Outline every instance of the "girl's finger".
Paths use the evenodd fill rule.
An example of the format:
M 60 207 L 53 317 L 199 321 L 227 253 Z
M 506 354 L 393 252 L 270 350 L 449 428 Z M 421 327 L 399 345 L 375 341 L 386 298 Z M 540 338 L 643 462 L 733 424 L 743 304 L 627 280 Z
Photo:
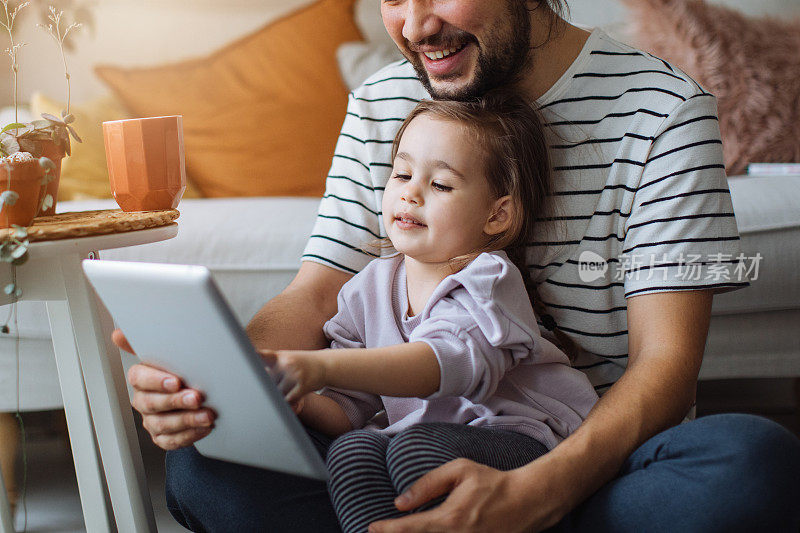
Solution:
M 298 384 L 296 380 L 284 373 L 282 373 L 281 377 L 277 382 L 277 386 L 280 391 L 284 396 L 288 398 L 288 393 Z
M 286 396 L 286 400 L 291 403 L 297 401 L 302 398 L 304 394 L 303 395 L 302 389 L 299 383 L 296 383 L 289 392 Z

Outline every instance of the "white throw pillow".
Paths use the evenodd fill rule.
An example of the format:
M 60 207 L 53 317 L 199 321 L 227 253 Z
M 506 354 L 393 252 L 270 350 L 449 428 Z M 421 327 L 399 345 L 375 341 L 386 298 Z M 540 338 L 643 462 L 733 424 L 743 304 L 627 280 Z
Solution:
M 379 42 L 349 42 L 341 45 L 337 51 L 337 59 L 342 78 L 350 91 L 357 88 L 371 75 L 388 64 L 402 58 L 402 56 L 393 43 Z

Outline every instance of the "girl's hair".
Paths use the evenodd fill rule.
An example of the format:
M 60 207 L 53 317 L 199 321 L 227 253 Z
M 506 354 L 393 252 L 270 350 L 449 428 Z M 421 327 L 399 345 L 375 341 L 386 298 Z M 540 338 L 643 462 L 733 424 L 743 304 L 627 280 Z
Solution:
M 533 240 L 536 218 L 545 219 L 552 208 L 551 201 L 552 188 L 551 167 L 544 130 L 537 111 L 534 106 L 517 93 L 504 89 L 491 91 L 480 98 L 464 101 L 422 100 L 407 117 L 396 134 L 392 148 L 392 162 L 396 156 L 402 136 L 410 123 L 422 114 L 460 124 L 473 140 L 474 146 L 483 148 L 485 165 L 483 171 L 494 199 L 509 195 L 513 204 L 513 219 L 507 231 L 491 237 L 484 247 L 462 257 L 454 258 L 456 269 L 461 268 L 482 252 L 504 250 L 510 259 L 521 272 L 531 303 L 547 329 L 551 329 L 572 361 L 577 353 L 577 345 L 559 329 L 538 298 L 536 287 L 527 265 L 527 244 Z

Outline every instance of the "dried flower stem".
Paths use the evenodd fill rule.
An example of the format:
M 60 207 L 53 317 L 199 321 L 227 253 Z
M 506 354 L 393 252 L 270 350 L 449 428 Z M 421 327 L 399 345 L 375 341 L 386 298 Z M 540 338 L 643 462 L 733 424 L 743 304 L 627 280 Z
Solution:
M 67 102 L 66 113 L 69 113 L 71 98 L 71 85 L 64 48 L 64 42 L 66 38 L 72 30 L 82 27 L 80 23 L 72 23 L 65 28 L 62 35 L 61 24 L 61 19 L 63 15 L 63 11 L 58 11 L 52 6 L 49 7 L 50 14 L 48 18 L 52 23 L 46 26 L 39 24 L 36 25 L 48 32 L 58 45 L 64 67 L 67 89 Z
M 20 47 L 24 45 L 23 43 L 17 44 L 14 43 L 13 32 L 14 22 L 18 13 L 29 6 L 30 2 L 25 2 L 17 6 L 10 12 L 8 4 L 9 0 L 0 0 L 3 6 L 5 17 L 5 22 L 0 22 L 0 25 L 7 31 L 10 41 L 10 47 L 5 50 L 11 58 L 11 67 L 13 78 L 13 85 L 14 89 L 13 94 L 14 102 L 15 122 L 18 122 L 18 71 L 17 54 Z

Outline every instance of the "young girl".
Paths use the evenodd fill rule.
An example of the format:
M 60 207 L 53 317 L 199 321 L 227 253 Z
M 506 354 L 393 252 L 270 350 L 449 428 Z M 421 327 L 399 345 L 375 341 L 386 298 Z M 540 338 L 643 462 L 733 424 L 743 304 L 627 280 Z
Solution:
M 344 285 L 338 297 L 338 312 L 323 328 L 331 343 L 330 350 L 268 352 L 280 386 L 305 424 L 330 435 L 341 435 L 328 450 L 329 492 L 344 531 L 366 531 L 369 522 L 405 515 L 396 508 L 395 499 L 426 472 L 456 458 L 466 458 L 503 471 L 521 467 L 549 451 L 578 427 L 598 398 L 585 374 L 570 367 L 568 356 L 541 336 L 531 304 L 534 292 L 525 264 L 525 244 L 531 240 L 534 216 L 541 216 L 550 187 L 549 166 L 542 128 L 534 108 L 510 93 L 494 93 L 473 102 L 422 101 L 402 124 L 393 144 L 393 170 L 382 197 L 383 224 L 396 254 L 376 259 Z M 381 422 L 374 416 L 385 410 Z

